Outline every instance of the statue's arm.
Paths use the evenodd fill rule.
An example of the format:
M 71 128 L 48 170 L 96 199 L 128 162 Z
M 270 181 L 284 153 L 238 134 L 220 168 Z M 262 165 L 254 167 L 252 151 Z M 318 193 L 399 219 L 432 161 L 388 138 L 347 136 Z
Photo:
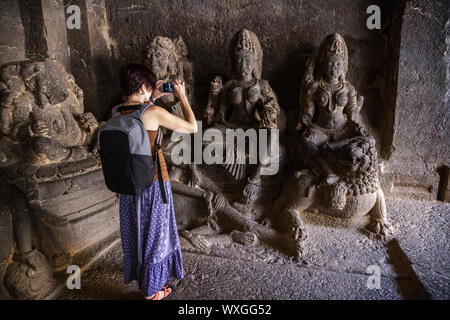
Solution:
M 254 115 L 256 119 L 260 124 L 260 127 L 265 128 L 269 128 L 274 129 L 278 127 L 277 119 L 280 113 L 280 107 L 278 103 L 277 98 L 275 93 L 266 80 L 261 80 L 261 93 L 262 99 L 254 110 Z
M 263 102 L 265 102 L 264 106 L 265 110 L 267 108 L 271 112 L 276 112 L 277 116 L 280 112 L 280 108 L 276 95 L 274 91 L 267 80 L 261 80 L 261 93 L 263 97 Z
M 191 61 L 183 60 L 182 61 L 180 70 L 181 68 L 182 72 L 182 75 L 186 83 L 190 85 L 195 86 L 194 70 L 194 66 L 192 62 Z
M 360 139 L 360 137 L 358 136 L 356 137 L 352 137 L 344 139 L 339 141 L 333 142 L 327 142 L 327 145 L 331 150 L 336 151 L 340 149 L 344 146 L 350 143 L 355 140 Z
M 303 101 L 305 106 L 303 115 L 308 115 L 312 118 L 314 116 L 315 110 L 314 96 L 317 88 L 317 86 L 313 84 L 312 83 L 306 92 L 304 96 L 304 100 Z
M 68 74 L 68 81 L 70 85 L 70 91 L 74 94 L 76 98 L 78 103 L 71 103 L 70 106 L 71 111 L 74 116 L 78 116 L 82 114 L 84 112 L 83 95 L 83 91 L 76 83 L 74 78 L 72 74 Z
M 356 89 L 349 83 L 347 84 L 348 88 L 348 102 L 344 109 L 344 111 L 347 116 L 351 121 L 355 123 L 359 123 L 359 114 L 360 108 L 358 105 L 358 95 Z
M 300 115 L 296 129 L 299 130 L 303 126 L 309 126 L 313 118 L 315 111 L 314 95 L 315 95 L 318 85 L 314 82 L 307 85 L 301 98 L 300 103 L 300 110 L 303 106 L 303 111 Z
M 219 95 L 219 102 L 218 111 L 216 119 L 217 122 L 221 123 L 226 124 L 225 115 L 227 114 L 228 104 L 227 106 L 226 93 L 226 87 L 225 87 L 221 89 Z
M 208 97 L 208 101 L 203 113 L 203 118 L 206 119 L 207 123 L 210 124 L 214 121 L 213 120 L 219 105 L 219 101 L 221 93 L 223 87 L 222 83 L 222 79 L 220 76 L 216 76 L 210 83 L 210 88 Z
M 299 110 L 300 110 L 298 121 L 296 126 L 296 130 L 300 130 L 303 126 L 307 126 L 311 123 L 315 110 L 314 101 L 313 97 L 317 88 L 317 83 L 314 78 L 315 60 L 313 57 L 307 60 L 305 73 L 302 82 L 302 86 L 300 92 Z
M 173 192 L 179 194 L 180 194 L 191 197 L 198 198 L 204 198 L 205 196 L 205 191 L 197 188 L 191 187 L 180 182 L 172 180 L 170 180 L 171 187 Z

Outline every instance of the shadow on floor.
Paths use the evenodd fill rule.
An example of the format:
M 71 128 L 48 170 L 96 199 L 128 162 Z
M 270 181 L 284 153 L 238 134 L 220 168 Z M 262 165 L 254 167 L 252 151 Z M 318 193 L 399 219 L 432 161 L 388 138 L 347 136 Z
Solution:
M 387 251 L 389 262 L 394 268 L 395 273 L 397 274 L 396 281 L 399 291 L 403 298 L 409 300 L 421 300 L 430 299 L 430 295 L 420 281 L 415 272 L 411 266 L 411 263 L 407 256 L 400 246 L 396 239 L 393 239 L 387 243 Z

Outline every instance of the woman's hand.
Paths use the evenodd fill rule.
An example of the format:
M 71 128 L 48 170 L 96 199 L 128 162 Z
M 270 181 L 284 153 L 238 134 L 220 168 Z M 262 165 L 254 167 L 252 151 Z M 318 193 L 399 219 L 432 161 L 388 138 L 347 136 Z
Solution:
M 152 96 L 153 100 L 156 100 L 161 97 L 169 94 L 169 92 L 162 92 L 158 89 L 162 86 L 163 83 L 167 82 L 167 80 L 161 80 L 157 81 L 154 89 L 152 93 Z
M 197 122 L 188 100 L 185 94 L 185 83 L 177 79 L 172 82 L 174 90 L 174 96 L 179 99 L 183 113 L 184 119 L 172 114 L 164 108 L 160 107 L 149 108 L 142 116 L 142 121 L 147 130 L 155 130 L 158 125 L 166 128 L 170 130 L 182 133 L 197 133 Z
M 174 92 L 173 91 L 174 96 L 178 98 L 180 100 L 185 97 L 186 97 L 185 86 L 185 82 L 179 79 L 175 79 L 177 80 L 172 81 Z

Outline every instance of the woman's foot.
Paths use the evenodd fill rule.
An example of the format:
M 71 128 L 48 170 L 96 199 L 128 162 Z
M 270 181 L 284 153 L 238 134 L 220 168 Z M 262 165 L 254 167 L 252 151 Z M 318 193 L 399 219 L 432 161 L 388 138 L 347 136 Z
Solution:
M 163 300 L 165 299 L 172 294 L 173 290 L 173 287 L 170 285 L 166 284 L 166 285 L 162 287 L 162 289 L 153 295 L 148 297 L 145 297 L 146 300 Z

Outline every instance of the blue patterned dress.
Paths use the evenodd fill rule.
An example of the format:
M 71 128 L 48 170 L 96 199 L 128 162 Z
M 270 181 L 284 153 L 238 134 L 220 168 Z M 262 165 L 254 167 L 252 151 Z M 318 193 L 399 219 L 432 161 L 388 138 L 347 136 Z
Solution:
M 158 179 L 154 181 L 141 195 L 120 195 L 120 227 L 123 251 L 124 282 L 128 283 L 137 279 L 139 288 L 144 296 L 150 296 L 161 290 L 169 278 L 184 278 L 181 252 L 176 223 L 172 193 L 170 181 L 163 181 L 168 203 L 163 203 Z M 141 242 L 137 241 L 138 234 L 141 234 Z M 138 256 L 139 248 L 143 254 Z M 140 227 L 137 226 L 140 219 Z

